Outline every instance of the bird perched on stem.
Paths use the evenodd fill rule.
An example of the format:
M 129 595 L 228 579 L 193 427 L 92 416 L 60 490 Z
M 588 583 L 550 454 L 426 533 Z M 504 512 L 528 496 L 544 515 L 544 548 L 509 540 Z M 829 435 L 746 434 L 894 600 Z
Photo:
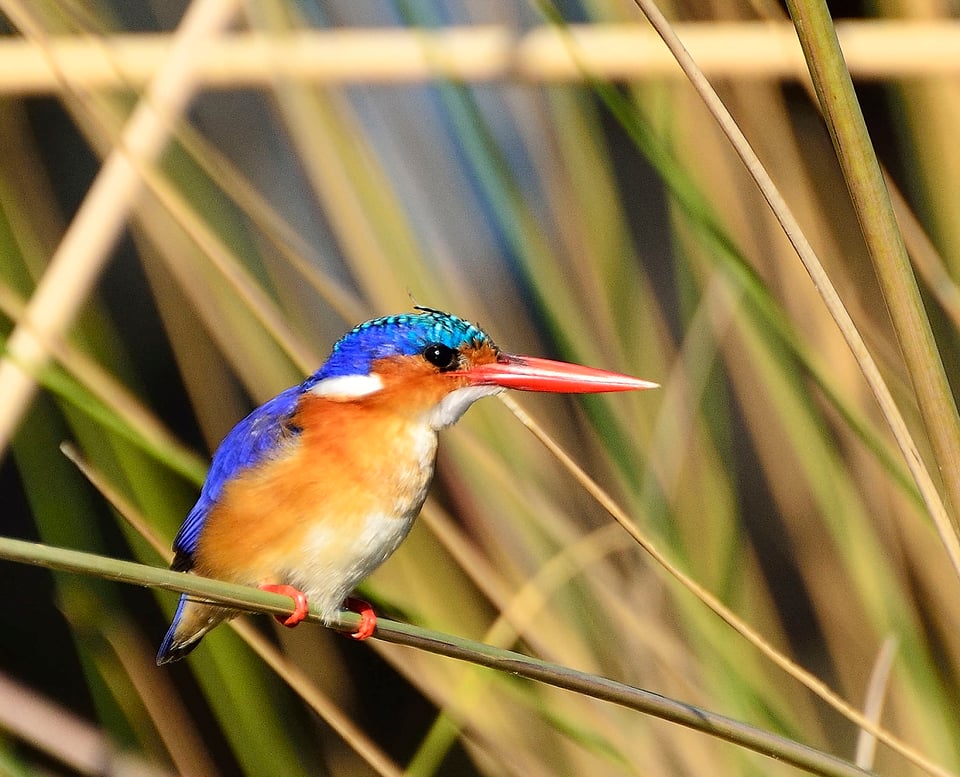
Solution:
M 423 503 L 433 475 L 438 431 L 454 423 L 474 401 L 509 388 L 532 391 L 579 393 L 622 391 L 657 387 L 654 383 L 602 370 L 502 352 L 484 331 L 453 315 L 418 306 L 418 312 L 379 318 L 361 324 L 340 339 L 321 368 L 299 385 L 287 389 L 241 420 L 220 444 L 199 497 L 175 538 L 173 569 L 286 594 L 294 600 L 294 614 L 276 618 L 289 627 L 305 619 L 311 602 L 328 621 L 344 606 L 361 613 L 361 624 L 352 636 L 362 640 L 374 632 L 376 617 L 367 603 L 347 598 L 357 584 L 391 555 L 406 536 Z M 208 631 L 237 612 L 184 594 L 157 655 L 158 665 L 177 660 L 191 651 Z

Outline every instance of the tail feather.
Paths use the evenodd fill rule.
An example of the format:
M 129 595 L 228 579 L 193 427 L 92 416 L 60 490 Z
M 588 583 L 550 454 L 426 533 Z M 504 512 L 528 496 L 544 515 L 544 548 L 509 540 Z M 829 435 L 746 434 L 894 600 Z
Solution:
M 210 604 L 201 600 L 197 600 L 183 594 L 168 630 L 162 642 L 155 661 L 160 665 L 180 660 L 193 650 L 205 634 L 220 623 L 237 615 L 236 611 Z

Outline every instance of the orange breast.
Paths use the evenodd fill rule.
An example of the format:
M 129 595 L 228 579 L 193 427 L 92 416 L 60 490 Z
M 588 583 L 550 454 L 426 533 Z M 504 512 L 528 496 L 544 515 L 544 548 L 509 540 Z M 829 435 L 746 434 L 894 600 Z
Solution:
M 195 555 L 197 573 L 252 585 L 267 581 L 300 584 L 312 574 L 325 579 L 318 586 L 328 588 L 336 577 L 349 578 L 350 587 L 384 559 L 398 544 L 421 506 L 433 473 L 437 434 L 411 416 L 394 413 L 381 399 L 345 403 L 306 396 L 295 422 L 303 431 L 275 457 L 246 472 L 225 486 L 221 498 L 206 520 Z

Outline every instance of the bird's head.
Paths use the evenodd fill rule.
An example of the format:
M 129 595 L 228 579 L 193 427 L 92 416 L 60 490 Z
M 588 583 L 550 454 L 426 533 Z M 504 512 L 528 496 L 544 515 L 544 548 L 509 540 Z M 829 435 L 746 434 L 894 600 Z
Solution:
M 360 324 L 339 340 L 325 364 L 302 385 L 302 390 L 335 401 L 391 402 L 396 407 L 424 414 L 431 427 L 439 429 L 454 423 L 475 400 L 509 388 L 531 391 L 566 393 L 594 393 L 655 388 L 658 384 L 612 372 L 541 358 L 514 355 L 501 351 L 487 334 L 472 324 L 451 314 L 418 306 L 417 312 L 379 318 Z

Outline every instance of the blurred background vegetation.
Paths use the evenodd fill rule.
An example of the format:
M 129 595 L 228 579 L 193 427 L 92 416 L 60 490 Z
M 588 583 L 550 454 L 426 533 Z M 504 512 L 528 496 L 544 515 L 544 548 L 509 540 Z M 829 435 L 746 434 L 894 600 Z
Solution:
M 129 224 L 89 292 L 77 286 L 80 315 L 65 333 L 0 467 L 1 533 L 158 565 L 165 563 L 59 453 L 69 439 L 167 542 L 196 497 L 210 452 L 239 417 L 318 366 L 335 339 L 360 320 L 425 304 L 478 321 L 506 349 L 579 361 L 660 381 L 663 389 L 634 396 L 518 398 L 672 560 L 795 661 L 860 708 L 885 642 L 894 649 L 880 722 L 949 770 L 960 771 L 960 600 L 957 579 L 858 368 L 779 227 L 689 85 L 675 74 L 641 73 L 614 82 L 582 70 L 566 78 L 518 77 L 322 83 L 267 67 L 257 80 L 225 73 L 214 88 L 200 89 L 129 207 Z M 852 759 L 858 729 L 769 662 L 646 556 L 500 402 L 487 400 L 444 436 L 433 495 L 408 542 L 363 588 L 381 613 L 500 644 L 687 701 Z M 227 628 L 217 629 L 185 663 L 160 670 L 152 662 L 176 596 L 0 562 L 0 708 L 17 711 L 0 728 L 0 774 L 106 774 L 97 758 L 109 749 L 132 774 L 360 775 L 376 772 Z M 787 775 L 796 770 L 698 733 L 588 699 L 377 641 L 356 645 L 314 625 L 286 632 L 261 616 L 255 625 L 399 767 L 419 775 Z M 876 358 L 933 469 L 907 375 L 824 127 L 805 88 L 794 78 L 731 75 L 750 49 L 723 40 L 721 21 L 783 21 L 778 4 L 662 3 L 668 17 L 714 31 L 731 71 L 711 77 L 803 224 Z M 9 336 L 143 89 L 118 70 L 120 86 L 96 87 L 62 67 L 50 88 L 6 88 L 0 104 L 0 329 Z M 879 154 L 927 233 L 923 289 L 948 375 L 960 360 L 953 280 L 960 272 L 958 224 L 960 82 L 933 70 L 856 83 Z M 232 29 L 279 37 L 297 31 L 494 25 L 518 39 L 557 20 L 586 24 L 644 22 L 632 2 L 326 3 L 260 0 L 238 5 Z M 20 34 L 52 58 L 51 35 L 74 35 L 110 62 L 115 33 L 172 33 L 187 3 L 84 0 L 57 3 L 2 0 L 9 41 Z M 867 6 L 832 4 L 834 16 L 957 19 L 952 0 L 880 0 Z M 882 745 L 868 763 L 884 775 L 921 773 Z M 377 52 L 359 49 L 342 70 L 379 63 Z

